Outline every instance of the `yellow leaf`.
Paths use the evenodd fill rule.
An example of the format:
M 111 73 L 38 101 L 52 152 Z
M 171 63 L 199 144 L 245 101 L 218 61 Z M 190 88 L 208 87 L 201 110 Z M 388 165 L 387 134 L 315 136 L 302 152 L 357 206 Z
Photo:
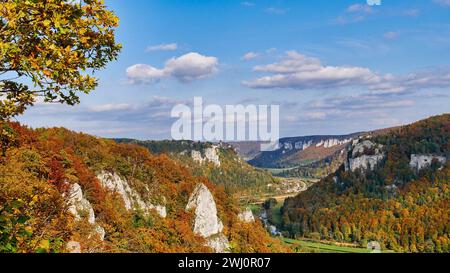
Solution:
M 50 244 L 49 240 L 41 240 L 39 246 L 39 248 L 41 248 L 45 250 L 49 250 L 50 246 Z

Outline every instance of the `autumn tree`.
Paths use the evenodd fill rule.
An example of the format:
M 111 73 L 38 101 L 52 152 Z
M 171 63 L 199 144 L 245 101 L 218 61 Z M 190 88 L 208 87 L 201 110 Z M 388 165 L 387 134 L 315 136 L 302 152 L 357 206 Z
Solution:
M 0 0 L 0 121 L 9 119 L 22 113 L 40 97 L 46 102 L 57 102 L 72 105 L 79 103 L 79 94 L 91 92 L 97 86 L 97 79 L 92 76 L 95 71 L 104 68 L 108 62 L 116 59 L 122 46 L 115 41 L 115 30 L 118 26 L 118 19 L 113 12 L 107 9 L 102 0 L 80 0 L 76 1 L 62 0 Z

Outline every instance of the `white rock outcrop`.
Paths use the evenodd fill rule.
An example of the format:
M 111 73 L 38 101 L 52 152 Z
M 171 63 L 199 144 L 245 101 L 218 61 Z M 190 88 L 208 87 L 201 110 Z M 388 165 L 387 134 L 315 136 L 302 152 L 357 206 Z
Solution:
M 433 161 L 433 160 L 437 160 L 440 164 L 445 164 L 447 159 L 445 158 L 447 157 L 432 155 L 424 155 L 412 154 L 410 164 L 409 164 L 411 168 L 417 171 L 419 171 L 430 166 Z
M 198 184 L 191 195 L 187 204 L 186 209 L 187 211 L 194 210 L 195 217 L 193 229 L 194 233 L 206 238 L 208 246 L 212 247 L 217 253 L 226 252 L 229 247 L 228 239 L 222 234 L 223 229 L 223 225 L 221 221 L 218 217 L 216 204 L 212 195 L 208 188 L 203 184 Z
M 254 222 L 255 220 L 254 216 L 252 212 L 248 207 L 247 209 L 238 214 L 238 219 L 243 222 L 248 223 Z
M 83 192 L 79 184 L 75 183 L 70 186 L 68 193 L 68 197 L 67 202 L 68 206 L 68 210 L 74 217 L 76 221 L 80 221 L 85 218 L 93 227 L 95 231 L 99 236 L 102 241 L 105 235 L 104 229 L 96 223 L 95 213 L 89 201 L 84 197 Z
M 123 179 L 118 175 L 103 171 L 97 175 L 97 179 L 100 181 L 101 185 L 110 191 L 119 194 L 122 198 L 124 202 L 125 208 L 128 210 L 136 209 L 140 209 L 147 214 L 151 210 L 155 210 L 161 217 L 166 218 L 167 214 L 165 206 L 159 205 L 154 205 L 147 202 L 144 202 L 138 192 L 131 188 L 127 180 Z
M 346 172 L 350 170 L 354 172 L 359 169 L 364 171 L 367 170 L 374 170 L 377 165 L 385 158 L 385 154 L 382 151 L 383 145 L 372 142 L 368 140 L 365 140 L 361 142 L 354 142 L 352 151 L 351 156 L 347 161 L 345 165 Z M 368 150 L 372 150 L 373 154 L 370 155 L 364 154 Z
M 364 151 L 368 149 L 373 149 L 375 150 L 375 154 L 380 154 L 383 147 L 383 145 L 374 143 L 373 142 L 368 140 L 365 140 L 361 142 L 354 145 L 352 153 L 352 157 L 356 157 L 357 155 L 364 154 Z
M 230 248 L 229 242 L 226 236 L 221 233 L 214 235 L 208 238 L 206 245 L 211 248 L 217 253 L 225 253 L 229 252 L 229 248 Z
M 292 143 L 288 142 L 285 142 L 284 145 L 284 149 L 287 150 L 293 150 L 293 146 Z
M 195 213 L 194 232 L 206 238 L 213 235 L 220 233 L 223 229 L 223 224 L 217 216 L 217 211 L 216 204 L 211 193 L 207 187 L 203 184 L 198 184 L 193 192 L 190 197 L 187 205 L 185 210 L 190 210 L 195 209 Z
M 333 139 L 322 140 L 316 144 L 316 147 L 320 147 L 322 146 L 325 148 L 330 148 L 341 145 L 346 144 L 352 141 L 351 137 L 350 139 L 338 140 L 340 139 L 331 138 Z
M 305 150 L 311 146 L 313 145 L 313 141 L 311 140 L 309 141 L 304 141 L 304 142 L 302 141 L 296 142 L 295 145 L 294 144 L 296 150 Z
M 219 167 L 220 167 L 221 164 L 218 152 L 218 147 L 216 146 L 212 146 L 214 147 L 208 148 L 205 151 L 205 156 L 207 160 L 211 162 L 215 165 Z
M 204 151 L 205 156 L 203 157 L 201 152 L 200 151 L 192 150 L 191 152 L 191 156 L 194 161 L 199 163 L 201 164 L 209 162 L 213 163 L 216 167 L 220 167 L 221 163 L 220 158 L 218 152 L 218 146 L 213 146 L 210 148 L 206 148 Z
M 69 241 L 66 246 L 66 249 L 68 253 L 81 253 L 81 244 L 79 242 L 75 241 Z
M 192 150 L 191 153 L 191 158 L 196 162 L 202 164 L 204 163 L 204 159 L 200 151 Z
M 268 228 L 268 230 L 272 236 L 280 236 L 281 234 L 278 230 L 276 226 L 272 225 L 268 225 L 267 230 Z
M 374 170 L 378 163 L 384 159 L 384 154 L 380 154 L 376 155 L 371 155 L 373 156 L 364 155 L 354 158 L 349 159 L 349 169 L 354 172 L 358 169 L 365 170 Z

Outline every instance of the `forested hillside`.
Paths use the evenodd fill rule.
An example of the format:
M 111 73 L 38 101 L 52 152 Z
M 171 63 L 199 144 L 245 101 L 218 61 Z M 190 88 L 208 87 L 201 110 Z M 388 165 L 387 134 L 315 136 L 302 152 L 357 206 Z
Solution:
M 262 151 L 249 161 L 251 165 L 263 168 L 289 168 L 303 166 L 307 166 L 311 164 L 327 158 L 342 150 L 349 143 L 354 139 L 361 135 L 363 133 L 353 133 L 355 134 L 330 136 L 308 136 L 285 138 L 280 139 L 279 148 L 273 151 Z M 239 148 L 245 144 L 243 143 L 231 143 Z
M 450 198 L 449 169 L 446 160 L 449 156 L 450 124 L 450 115 L 446 114 L 422 121 L 382 134 L 375 135 L 371 138 L 362 139 L 349 150 L 349 161 L 336 172 L 297 196 L 286 200 L 283 209 L 283 225 L 292 237 L 310 237 L 343 242 L 356 242 L 364 246 L 368 241 L 375 240 L 380 242 L 383 248 L 409 252 L 450 252 Z
M 287 169 L 280 172 L 278 176 L 289 177 L 315 178 L 319 179 L 323 178 L 336 171 L 345 161 L 347 157 L 344 151 L 345 148 L 341 148 L 343 149 L 337 151 L 333 154 L 323 159 L 306 164 L 305 165 Z
M 204 142 L 182 141 L 141 141 L 126 139 L 117 139 L 116 141 L 120 143 L 133 143 L 145 147 L 151 152 L 155 154 L 165 154 L 188 168 L 194 175 L 206 177 L 216 185 L 223 185 L 228 193 L 241 195 L 246 194 L 258 194 L 265 193 L 271 189 L 267 185 L 276 183 L 280 179 L 275 178 L 267 171 L 257 169 L 250 165 L 239 157 L 232 146 L 223 143 L 217 144 Z M 215 157 L 217 154 L 217 159 L 200 161 L 208 150 L 213 152 Z M 198 153 L 197 159 L 193 154 Z
M 164 155 L 153 155 L 147 149 L 131 144 L 118 144 L 113 141 L 73 132 L 63 128 L 41 129 L 32 130 L 17 123 L 3 122 L 0 126 L 2 132 L 0 162 L 0 252 L 67 252 L 69 245 L 82 252 L 209 252 L 213 249 L 206 245 L 206 239 L 193 230 L 193 223 L 200 217 L 186 207 L 188 202 L 195 202 L 194 189 L 202 189 L 204 194 L 213 196 L 212 206 L 217 207 L 217 215 L 211 215 L 218 224 L 218 229 L 229 243 L 229 252 L 261 252 L 284 251 L 283 247 L 270 237 L 259 222 L 245 222 L 238 219 L 240 209 L 226 193 L 223 186 L 215 186 L 206 178 L 195 176 L 186 168 Z

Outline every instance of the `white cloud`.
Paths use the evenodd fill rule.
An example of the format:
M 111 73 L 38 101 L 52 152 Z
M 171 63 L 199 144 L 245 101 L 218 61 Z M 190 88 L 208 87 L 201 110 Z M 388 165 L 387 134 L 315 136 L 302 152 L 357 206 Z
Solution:
M 429 70 L 396 77 L 391 75 L 387 75 L 384 80 L 376 84 L 368 87 L 374 93 L 382 94 L 391 93 L 400 93 L 409 91 L 413 90 L 417 90 L 439 88 L 446 88 L 450 87 L 450 71 L 442 70 Z
M 306 55 L 302 55 L 295 51 L 287 51 L 286 56 L 282 61 L 277 63 L 266 65 L 255 66 L 253 71 L 262 72 L 266 72 L 287 74 L 292 73 L 306 71 L 310 71 L 319 69 L 321 67 L 321 63 L 319 59 L 305 56 Z
M 164 69 L 158 69 L 149 65 L 143 64 L 137 64 L 127 68 L 126 73 L 127 76 L 133 83 L 138 82 L 149 83 L 153 83 L 157 82 L 162 78 L 166 76 Z
M 346 66 L 324 66 L 319 59 L 302 55 L 295 51 L 287 51 L 284 59 L 279 62 L 267 65 L 253 67 L 255 72 L 267 72 L 274 75 L 262 77 L 254 80 L 242 82 L 244 85 L 253 88 L 292 88 L 297 89 L 320 88 L 329 88 L 341 86 L 376 83 L 380 81 L 379 76 L 367 68 Z
M 311 109 L 326 109 L 330 110 L 331 109 L 344 111 L 347 110 L 353 110 L 384 109 L 404 107 L 414 106 L 415 102 L 414 100 L 408 99 L 392 98 L 388 96 L 384 96 L 380 94 L 363 94 L 363 95 L 335 97 L 313 101 L 308 104 Z
M 178 58 L 173 58 L 167 61 L 165 68 L 166 73 L 174 77 L 183 82 L 190 82 L 196 80 L 203 79 L 217 72 L 218 70 L 218 59 L 215 57 L 210 57 L 201 55 L 197 53 L 189 53 Z
M 266 65 L 259 65 L 252 68 L 256 72 L 268 73 L 268 75 L 252 80 L 243 82 L 243 85 L 252 88 L 260 89 L 281 88 L 288 88 L 301 90 L 310 89 L 325 89 L 356 86 L 364 88 L 374 93 L 399 93 L 411 90 L 417 90 L 427 88 L 441 88 L 450 87 L 450 71 L 445 71 L 433 70 L 397 76 L 389 74 L 382 75 L 373 71 L 369 68 L 354 66 L 334 66 L 324 65 L 320 59 L 303 55 L 295 51 L 287 51 L 283 59 L 278 62 Z
M 170 44 L 163 44 L 151 46 L 147 47 L 147 51 L 149 52 L 158 51 L 173 51 L 178 49 L 178 45 L 176 43 L 172 43 Z
M 244 55 L 242 58 L 242 60 L 247 61 L 253 60 L 254 59 L 258 57 L 259 57 L 260 54 L 253 52 L 249 52 L 245 54 Z
M 90 108 L 90 111 L 95 112 L 103 112 L 116 111 L 120 111 L 129 110 L 133 108 L 132 104 L 122 103 L 120 104 L 107 104 L 94 106 Z
M 160 69 L 144 64 L 137 64 L 129 67 L 126 71 L 127 76 L 131 83 L 153 83 L 157 82 L 163 78 L 172 77 L 183 83 L 187 83 L 206 78 L 217 72 L 219 63 L 217 58 L 215 57 L 204 56 L 194 52 L 192 52 L 176 58 L 170 58 L 165 64 L 164 68 Z

